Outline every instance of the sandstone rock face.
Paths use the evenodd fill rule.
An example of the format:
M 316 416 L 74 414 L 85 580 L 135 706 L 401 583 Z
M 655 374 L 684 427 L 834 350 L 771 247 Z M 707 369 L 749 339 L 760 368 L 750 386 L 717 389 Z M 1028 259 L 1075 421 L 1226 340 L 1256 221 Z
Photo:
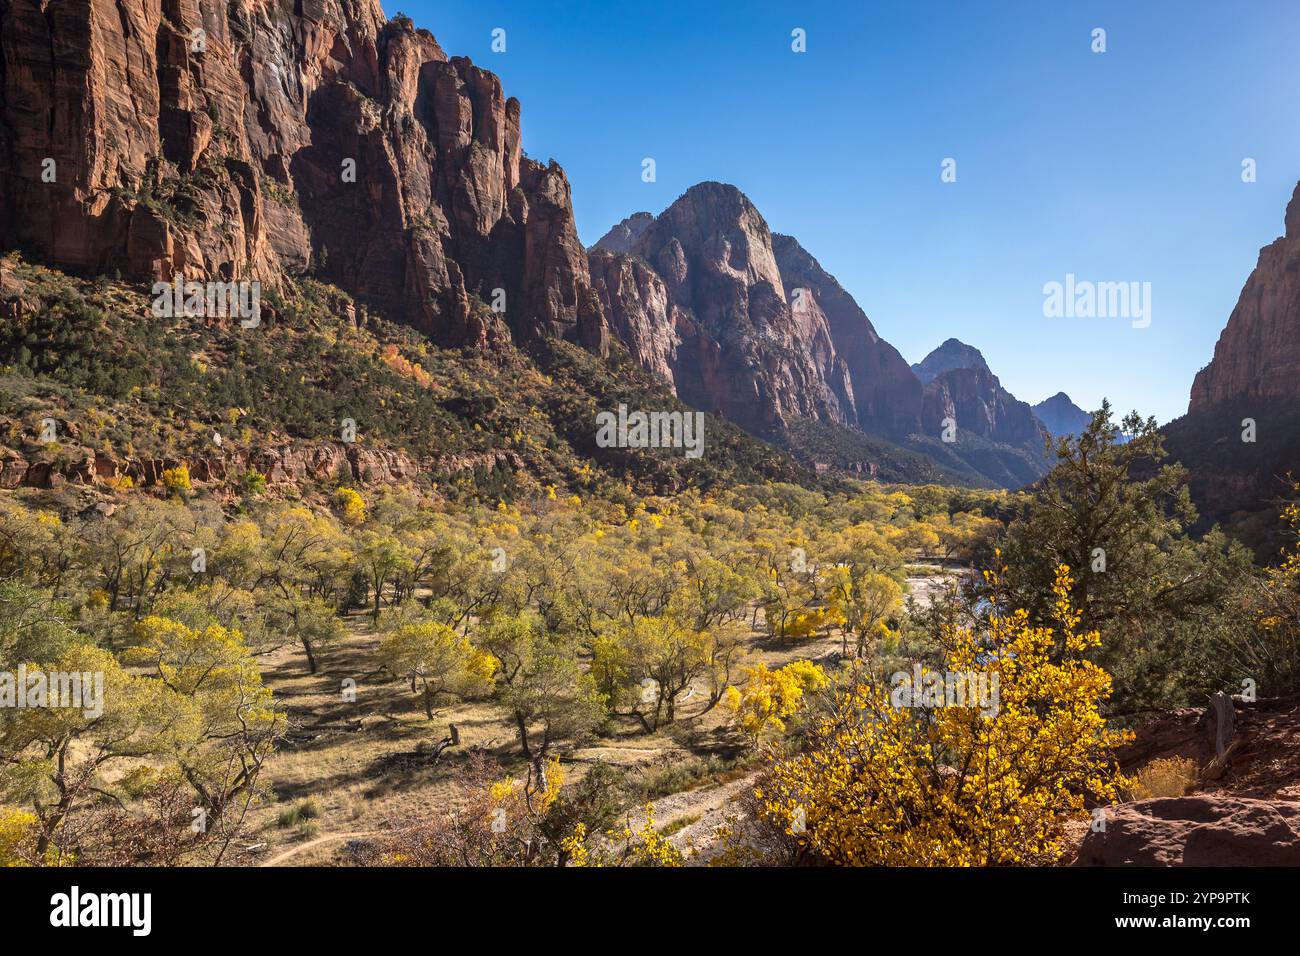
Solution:
M 1285 215 L 1285 235 L 1261 250 L 1256 268 L 1249 277 L 1215 347 L 1213 360 L 1196 375 L 1191 391 L 1189 413 L 1200 411 L 1225 401 L 1245 397 L 1257 398 L 1280 397 L 1300 399 L 1300 185 L 1296 187 Z
M 506 333 L 492 302 L 503 303 L 505 322 L 516 336 L 560 335 L 601 352 L 608 338 L 574 225 L 567 179 L 558 165 L 541 166 L 521 154 L 519 103 L 505 97 L 497 78 L 462 58 L 447 58 L 431 34 L 403 19 L 387 22 L 377 0 L 13 0 L 0 6 L 0 246 L 19 246 L 52 265 L 83 272 L 119 271 L 131 279 L 214 278 L 275 282 L 307 269 L 445 343 L 483 345 Z
M 1089 832 L 1082 842 L 1075 866 L 1300 866 L 1300 803 L 1215 795 L 1196 795 L 1187 797 L 1144 800 L 1107 809 L 1105 832 Z
M 6 261 L 0 261 L 0 319 L 15 322 L 19 320 L 23 313 L 25 304 L 23 298 L 25 291 L 25 284 L 15 276 Z
M 592 282 L 611 330 L 643 367 L 675 390 L 675 369 L 679 339 L 678 326 L 687 320 L 683 311 L 671 302 L 664 282 L 645 262 L 627 254 L 615 254 L 596 248 L 590 253 L 589 266 Z
M 775 438 L 794 419 L 814 419 L 899 437 L 919 428 L 920 385 L 899 354 L 880 338 L 853 299 L 793 238 L 772 234 L 757 208 L 734 186 L 706 181 L 690 189 L 658 217 L 639 212 L 618 224 L 590 250 L 589 267 L 609 325 L 643 366 L 673 384 L 680 398 L 692 406 L 720 413 L 757 435 Z
M 1075 405 L 1065 392 L 1058 393 L 1032 407 L 1033 413 L 1053 437 L 1075 436 L 1085 431 L 1091 422 L 1092 416 Z
M 1232 522 L 1237 512 L 1277 513 L 1276 501 L 1290 493 L 1287 475 L 1300 472 L 1300 189 L 1297 185 L 1285 214 L 1285 235 L 1263 248 L 1215 347 L 1213 360 L 1194 377 L 1187 414 L 1162 427 L 1170 457 L 1188 467 L 1190 492 L 1205 522 Z M 1262 559 L 1274 560 L 1277 542 L 1260 537 L 1253 541 Z M 1246 420 L 1255 424 L 1254 442 L 1242 441 Z
M 649 224 L 639 218 L 629 252 L 656 272 L 666 292 L 678 343 L 671 372 L 678 396 L 690 406 L 721 414 L 758 436 L 776 437 L 791 419 L 812 418 L 846 424 L 856 419 L 842 366 L 836 362 L 823 321 L 812 315 L 796 317 L 775 260 L 770 229 L 754 205 L 734 186 L 708 182 L 694 186 Z M 637 355 L 644 366 L 654 360 Z
M 921 383 L 895 348 L 879 336 L 867 316 L 848 292 L 792 237 L 776 234 L 773 238 L 773 249 L 786 290 L 806 290 L 806 317 L 809 334 L 816 335 L 824 328 L 837 363 L 847 377 L 846 390 L 851 394 L 858 425 L 864 431 L 900 438 L 919 429 Z
M 923 391 L 922 408 L 922 431 L 933 436 L 943 433 L 945 419 L 955 420 L 958 432 L 968 431 L 986 439 L 1020 448 L 1042 457 L 1047 433 L 1028 405 L 1018 400 L 1003 388 L 978 351 L 952 338 L 919 364 L 932 374 Z
M 99 486 L 127 477 L 139 488 L 159 485 L 164 471 L 185 464 L 194 482 L 223 482 L 255 469 L 271 484 L 334 481 L 346 478 L 365 484 L 389 485 L 424 478 L 436 480 L 467 472 L 523 469 L 523 463 L 513 452 L 503 451 L 413 459 L 399 452 L 333 443 L 320 443 L 251 449 L 233 448 L 210 456 L 182 458 L 114 458 L 89 449 L 74 450 L 56 460 L 12 453 L 0 459 L 0 488 L 50 488 L 68 484 Z

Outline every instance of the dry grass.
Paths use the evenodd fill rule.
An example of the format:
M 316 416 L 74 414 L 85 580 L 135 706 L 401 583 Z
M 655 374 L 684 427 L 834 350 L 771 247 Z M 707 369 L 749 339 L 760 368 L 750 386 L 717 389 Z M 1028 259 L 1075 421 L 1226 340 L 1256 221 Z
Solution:
M 1138 771 L 1131 795 L 1134 800 L 1185 796 L 1195 789 L 1199 776 L 1195 759 L 1171 757 L 1153 760 Z

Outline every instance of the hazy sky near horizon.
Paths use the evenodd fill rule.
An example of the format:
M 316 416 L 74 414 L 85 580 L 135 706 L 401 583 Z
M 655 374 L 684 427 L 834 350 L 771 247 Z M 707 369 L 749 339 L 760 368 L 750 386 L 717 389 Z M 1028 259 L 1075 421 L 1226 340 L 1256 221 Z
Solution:
M 690 186 L 705 179 L 733 183 L 750 197 L 774 231 L 794 235 L 857 300 L 880 333 L 914 363 L 949 336 L 975 345 L 1012 394 L 1033 404 L 1062 389 L 1087 410 L 1103 399 L 1165 421 L 1184 413 L 1194 373 L 1205 364 L 1261 248 L 1281 234 L 1285 207 L 1300 176 L 1300 0 L 1250 2 L 878 2 L 600 2 L 383 0 L 389 16 L 401 11 L 435 35 L 444 49 L 498 73 L 508 94 L 521 100 L 524 150 L 536 159 L 560 161 L 569 176 L 580 237 L 588 245 L 632 211 L 660 212 Z M 1150 326 L 1141 329 L 1125 318 L 1046 318 L 1043 287 L 1072 273 L 1081 281 L 1150 283 Z M 807 52 L 791 52 L 793 29 L 806 30 Z M 655 158 L 657 182 L 641 181 L 644 157 Z M 956 159 L 956 182 L 941 182 L 941 163 Z M 492 30 L 505 29 L 506 52 L 492 53 Z M 1096 27 L 1106 29 L 1106 53 L 1091 51 Z M 1242 182 L 1242 161 L 1255 160 L 1257 182 Z

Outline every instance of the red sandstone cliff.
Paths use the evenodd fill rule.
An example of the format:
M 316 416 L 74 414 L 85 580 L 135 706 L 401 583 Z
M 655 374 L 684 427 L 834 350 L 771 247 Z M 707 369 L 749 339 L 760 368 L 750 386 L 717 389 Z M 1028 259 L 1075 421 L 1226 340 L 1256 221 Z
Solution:
M 573 221 L 568 182 L 558 165 L 542 166 L 521 154 L 518 101 L 505 98 L 497 77 L 460 58 L 448 59 L 431 35 L 403 20 L 388 22 L 376 0 L 12 0 L 0 6 L 0 246 L 21 248 L 52 265 L 83 272 L 119 272 L 131 279 L 210 278 L 256 279 L 274 285 L 282 274 L 311 270 L 444 342 L 478 345 L 505 331 L 489 307 L 495 289 L 505 290 L 505 321 L 517 336 L 561 335 L 601 352 L 606 334 Z
M 1189 414 L 1203 410 L 1226 400 L 1247 397 L 1300 397 L 1300 188 L 1298 184 L 1285 214 L 1285 234 L 1261 250 L 1256 268 L 1250 275 L 1215 347 L 1213 360 L 1197 374 L 1190 393 Z

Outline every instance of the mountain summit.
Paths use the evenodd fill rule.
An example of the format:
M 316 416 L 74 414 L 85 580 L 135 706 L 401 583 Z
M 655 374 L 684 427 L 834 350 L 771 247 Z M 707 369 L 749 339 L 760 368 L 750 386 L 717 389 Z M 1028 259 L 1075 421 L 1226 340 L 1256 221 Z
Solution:
M 613 253 L 627 253 L 646 228 L 653 223 L 655 217 L 652 213 L 642 211 L 633 214 L 611 228 L 591 249 L 599 249 Z
M 918 363 L 911 366 L 912 370 L 924 385 L 928 383 L 938 375 L 954 369 L 981 369 L 987 372 L 989 368 L 979 350 L 954 338 L 949 338 Z
M 592 248 L 588 265 L 606 317 L 637 362 L 673 383 L 679 397 L 695 407 L 718 412 L 760 436 L 780 437 L 793 420 L 811 420 L 900 437 L 917 428 L 921 392 L 899 353 L 877 335 L 868 318 L 840 285 L 791 237 L 775 236 L 754 204 L 734 185 L 705 181 L 690 188 L 656 218 L 638 214 L 623 221 Z
M 1065 392 L 1059 392 L 1034 406 L 1032 410 L 1053 437 L 1073 437 L 1085 431 L 1091 422 L 1092 416 L 1077 406 Z
M 951 338 L 915 366 L 926 376 L 922 401 L 922 432 L 932 455 L 954 454 L 981 473 L 1010 488 L 1029 483 L 1046 473 L 1049 463 L 1045 456 L 1047 433 L 1028 405 L 1004 389 L 977 349 Z

